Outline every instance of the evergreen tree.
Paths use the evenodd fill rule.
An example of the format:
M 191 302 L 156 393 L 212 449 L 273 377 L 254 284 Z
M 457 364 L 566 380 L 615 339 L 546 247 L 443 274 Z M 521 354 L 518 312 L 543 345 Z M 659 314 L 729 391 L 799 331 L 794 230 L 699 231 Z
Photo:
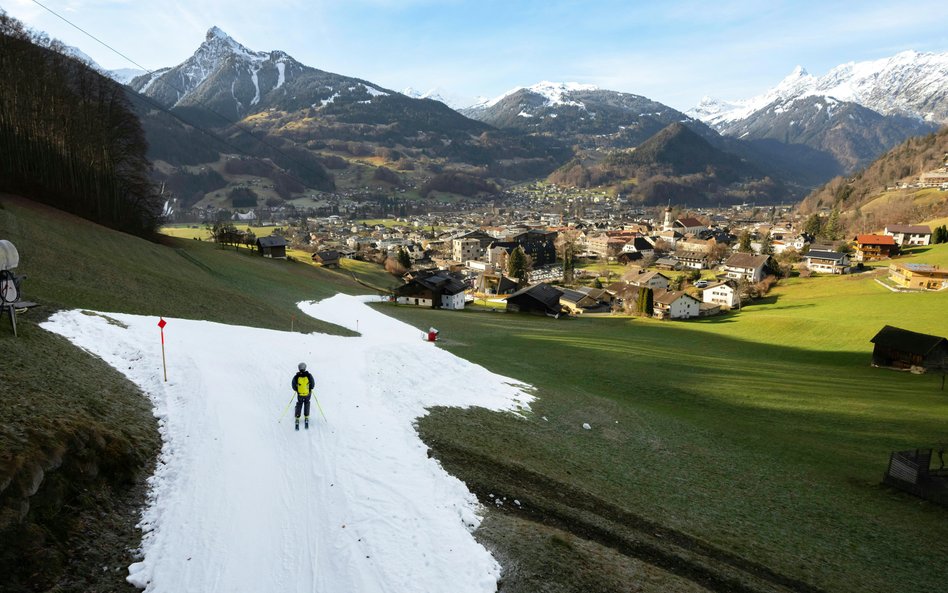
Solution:
M 740 252 L 749 253 L 753 251 L 751 244 L 751 236 L 749 231 L 745 230 L 740 233 L 738 244 L 736 251 Z
M 773 254 L 773 249 L 772 240 L 769 230 L 761 240 L 760 254 L 765 255 L 769 255 Z
M 815 238 L 821 235 L 823 228 L 823 222 L 819 214 L 815 213 L 808 217 L 804 224 L 804 232 L 811 237 Z
M 935 228 L 933 235 L 932 240 L 933 244 L 948 243 L 948 226 L 944 225 Z
M 572 284 L 574 279 L 575 261 L 577 248 L 575 240 L 569 230 L 559 236 L 555 242 L 555 246 L 559 256 L 563 263 L 563 275 L 565 284 Z
M 827 222 L 823 229 L 823 236 L 829 240 L 838 240 L 842 230 L 840 226 L 840 212 L 838 206 L 834 206 Z
M 654 307 L 653 294 L 652 289 L 646 286 L 641 286 L 639 290 L 637 311 L 646 316 L 651 315 Z
M 397 260 L 400 265 L 407 270 L 411 268 L 412 262 L 408 252 L 403 247 L 399 246 L 397 254 Z
M 526 285 L 527 281 L 528 263 L 526 254 L 522 247 L 518 245 L 510 254 L 507 261 L 507 272 L 508 276 L 518 279 L 518 286 L 522 287 Z

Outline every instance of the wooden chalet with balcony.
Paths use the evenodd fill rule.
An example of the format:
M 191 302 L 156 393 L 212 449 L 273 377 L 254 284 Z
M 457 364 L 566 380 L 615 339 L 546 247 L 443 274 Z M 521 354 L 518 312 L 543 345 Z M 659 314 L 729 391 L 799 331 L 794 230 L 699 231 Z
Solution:
M 881 235 L 868 234 L 864 235 L 857 235 L 854 239 L 856 246 L 853 260 L 859 262 L 883 259 L 889 258 L 899 253 L 899 246 L 896 242 L 894 237 L 889 235 Z

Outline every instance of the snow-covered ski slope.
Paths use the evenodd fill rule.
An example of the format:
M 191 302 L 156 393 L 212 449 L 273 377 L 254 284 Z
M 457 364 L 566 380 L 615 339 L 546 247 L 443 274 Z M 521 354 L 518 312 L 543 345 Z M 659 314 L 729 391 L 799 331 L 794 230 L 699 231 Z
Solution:
M 73 311 L 56 314 L 43 326 L 112 364 L 151 397 L 164 441 L 160 462 L 150 485 L 150 501 L 142 516 L 143 560 L 129 567 L 129 582 L 156 593 L 261 593 L 494 592 L 501 567 L 470 533 L 479 521 L 476 497 L 429 457 L 412 424 L 430 406 L 474 406 L 515 411 L 529 405 L 528 386 L 490 372 L 423 341 L 419 330 L 385 316 L 364 304 L 369 299 L 339 295 L 324 301 L 299 305 L 306 314 L 359 331 L 358 338 L 292 333 L 169 318 L 165 330 L 168 382 L 163 381 L 158 317 Z M 289 382 L 302 360 L 317 380 L 315 394 L 325 413 L 324 420 L 313 402 L 310 430 L 293 431 L 292 407 L 279 419 L 293 396 Z

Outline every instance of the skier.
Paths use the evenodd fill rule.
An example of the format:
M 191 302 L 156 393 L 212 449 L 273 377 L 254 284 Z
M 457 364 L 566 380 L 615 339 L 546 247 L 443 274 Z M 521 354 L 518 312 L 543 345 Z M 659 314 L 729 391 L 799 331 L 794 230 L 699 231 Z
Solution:
M 293 390 L 297 395 L 297 400 L 295 408 L 295 430 L 299 430 L 299 425 L 301 410 L 304 414 L 304 427 L 308 430 L 311 397 L 314 386 L 314 378 L 306 369 L 306 364 L 302 362 L 298 366 L 298 371 L 294 376 L 291 382 L 291 386 Z

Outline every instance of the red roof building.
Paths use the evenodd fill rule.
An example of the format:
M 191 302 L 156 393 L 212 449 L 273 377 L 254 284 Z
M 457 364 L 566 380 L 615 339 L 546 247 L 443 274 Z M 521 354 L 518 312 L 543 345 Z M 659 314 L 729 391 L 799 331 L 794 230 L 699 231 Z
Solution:
M 899 246 L 896 242 L 894 236 L 886 235 L 865 234 L 855 236 L 856 247 L 856 251 L 853 258 L 856 261 L 867 261 L 888 258 L 899 253 Z

